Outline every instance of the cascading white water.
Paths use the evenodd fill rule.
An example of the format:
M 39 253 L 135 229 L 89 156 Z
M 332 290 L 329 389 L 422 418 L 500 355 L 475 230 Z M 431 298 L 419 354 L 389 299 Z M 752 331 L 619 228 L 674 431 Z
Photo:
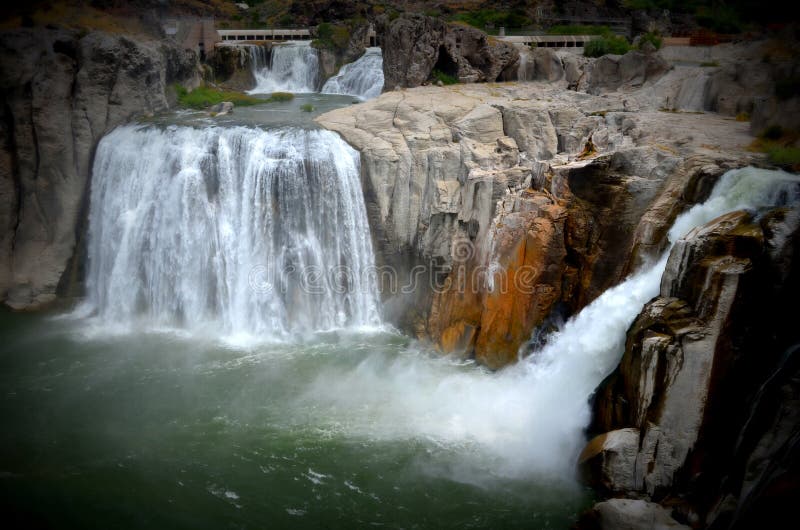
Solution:
M 379 322 L 376 288 L 371 269 L 374 261 L 359 176 L 359 155 L 334 133 L 318 130 L 282 129 L 268 131 L 246 127 L 197 129 L 189 127 L 124 126 L 113 131 L 99 143 L 92 181 L 88 257 L 87 306 L 107 323 L 127 323 L 142 319 L 145 323 L 263 338 L 282 338 L 289 334 L 355 325 L 371 325 Z
M 269 67 L 269 51 L 265 46 L 259 45 L 246 45 L 245 48 L 249 58 L 251 70 L 255 76 L 256 72 L 260 72 Z
M 274 45 L 271 50 L 269 64 L 253 71 L 256 82 L 256 87 L 248 92 L 252 94 L 280 92 L 306 93 L 316 92 L 319 74 L 319 63 L 317 50 L 310 45 L 310 41 L 297 41 Z
M 519 63 L 517 75 L 517 79 L 520 81 L 526 81 L 534 79 L 535 69 L 533 54 L 529 45 L 519 44 L 515 46 L 519 53 Z
M 331 408 L 318 411 L 336 425 L 347 425 L 350 430 L 377 439 L 425 438 L 445 447 L 456 446 L 471 456 L 450 463 L 450 471 L 464 481 L 484 482 L 487 466 L 495 476 L 528 476 L 532 473 L 557 477 L 569 477 L 584 441 L 582 432 L 590 419 L 588 399 L 604 377 L 614 369 L 623 353 L 626 332 L 646 302 L 657 295 L 667 258 L 666 254 L 656 263 L 645 267 L 619 285 L 608 290 L 568 322 L 534 355 L 491 376 L 479 371 L 453 371 L 451 366 L 429 367 L 405 358 L 389 363 L 379 357 L 368 358 L 352 373 L 322 373 L 307 395 L 316 402 L 329 403 Z M 753 209 L 787 203 L 800 204 L 800 178 L 783 172 L 746 168 L 725 173 L 706 202 L 691 209 L 676 220 L 670 233 L 670 240 L 675 241 L 693 228 L 728 212 L 746 208 Z M 350 413 L 344 418 L 339 411 L 366 410 L 363 418 Z M 483 455 L 489 464 L 476 463 L 475 452 Z
M 337 75 L 330 78 L 323 87 L 321 92 L 331 94 L 342 94 L 355 96 L 365 100 L 379 96 L 383 88 L 384 81 L 382 53 L 380 47 L 371 47 L 357 60 L 342 67 Z

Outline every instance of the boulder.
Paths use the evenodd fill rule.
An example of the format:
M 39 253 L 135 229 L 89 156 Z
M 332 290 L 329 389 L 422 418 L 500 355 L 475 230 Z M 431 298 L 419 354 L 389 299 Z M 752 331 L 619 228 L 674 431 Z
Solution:
M 596 94 L 613 90 L 638 88 L 649 82 L 657 80 L 671 68 L 668 62 L 659 55 L 634 50 L 622 55 L 606 55 L 599 58 L 593 63 L 589 73 L 588 92 Z
M 209 111 L 212 115 L 219 116 L 223 116 L 228 114 L 232 112 L 235 105 L 231 102 L 225 101 L 212 106 Z
M 617 530 L 689 530 L 689 526 L 684 525 L 672 518 L 668 510 L 655 503 L 633 499 L 612 499 L 595 504 L 591 511 L 583 516 L 577 525 L 578 529 Z

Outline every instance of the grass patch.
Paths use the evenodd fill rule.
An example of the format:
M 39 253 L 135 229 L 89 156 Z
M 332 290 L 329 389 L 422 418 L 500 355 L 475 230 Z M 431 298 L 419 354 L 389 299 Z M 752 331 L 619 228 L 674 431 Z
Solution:
M 750 117 L 749 113 L 745 112 L 741 112 L 736 115 L 736 118 L 735 118 L 737 122 L 748 122 L 750 121 Z
M 294 94 L 286 92 L 273 92 L 270 96 L 265 102 L 286 102 L 290 101 L 294 99 Z
M 438 81 L 441 81 L 445 85 L 452 85 L 460 83 L 457 78 L 441 71 L 435 68 L 432 72 L 432 77 Z
M 707 61 L 700 63 L 701 68 L 702 67 L 718 67 L 719 65 L 720 64 L 716 61 Z
M 770 126 L 762 132 L 760 136 L 748 147 L 752 151 L 766 153 L 768 158 L 773 164 L 796 171 L 800 171 L 800 148 L 798 144 L 800 137 L 796 132 L 787 131 L 778 126 Z
M 769 147 L 766 152 L 771 162 L 777 165 L 794 169 L 800 169 L 800 148 L 796 147 L 786 146 L 774 145 Z
M 219 90 L 208 87 L 199 87 L 191 91 L 180 85 L 175 85 L 174 88 L 180 105 L 188 108 L 201 109 L 209 107 L 225 101 L 230 101 L 236 106 L 247 106 L 265 102 L 263 100 L 244 94 L 238 92 Z
M 300 108 L 303 112 L 312 112 L 314 109 L 313 105 L 309 103 L 308 103 L 301 105 Z
M 599 57 L 608 54 L 614 54 L 621 55 L 627 53 L 632 48 L 625 37 L 608 34 L 599 39 L 587 42 L 584 47 L 584 56 L 589 57 Z
M 608 26 L 598 25 L 588 25 L 572 24 L 570 25 L 555 25 L 550 27 L 546 32 L 550 35 L 608 35 L 612 33 Z

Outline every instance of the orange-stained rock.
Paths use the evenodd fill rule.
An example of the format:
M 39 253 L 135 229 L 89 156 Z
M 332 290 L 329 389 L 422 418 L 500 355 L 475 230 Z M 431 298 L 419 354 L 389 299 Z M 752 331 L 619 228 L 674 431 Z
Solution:
M 449 289 L 435 295 L 429 319 L 429 332 L 441 351 L 473 352 L 479 362 L 493 368 L 499 368 L 516 360 L 520 347 L 529 337 L 532 329 L 546 318 L 561 295 L 560 287 L 565 267 L 564 225 L 566 217 L 566 209 L 544 193 L 533 192 L 528 195 L 525 206 L 515 205 L 522 210 L 500 216 L 494 226 L 488 255 L 474 257 L 469 263 L 456 265 L 449 277 Z

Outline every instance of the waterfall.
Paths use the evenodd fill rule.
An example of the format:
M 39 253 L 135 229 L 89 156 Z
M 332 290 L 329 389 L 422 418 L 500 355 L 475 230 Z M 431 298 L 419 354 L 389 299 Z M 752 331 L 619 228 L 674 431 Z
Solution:
M 624 350 L 627 330 L 648 301 L 658 295 L 667 255 L 608 290 L 552 334 L 538 353 L 491 375 L 479 370 L 455 371 L 441 359 L 443 366 L 426 364 L 423 370 L 412 358 L 388 362 L 378 357 L 368 358 L 346 376 L 336 371 L 320 373 L 309 393 L 316 402 L 331 404 L 319 414 L 333 418 L 337 426 L 347 421 L 349 430 L 370 439 L 424 439 L 434 441 L 439 447 L 456 447 L 455 453 L 469 455 L 447 465 L 461 482 L 485 483 L 487 465 L 493 476 L 528 477 L 533 474 L 562 480 L 573 475 L 576 459 L 585 442 L 584 430 L 590 419 L 589 397 L 606 376 L 616 367 Z M 691 229 L 730 211 L 800 202 L 800 178 L 781 172 L 747 168 L 725 173 L 706 202 L 691 209 L 677 218 L 670 236 L 673 241 L 685 235 Z M 357 421 L 351 412 L 344 418 L 339 411 L 366 410 L 364 419 Z
M 371 47 L 357 60 L 342 67 L 337 75 L 330 78 L 323 87 L 321 92 L 331 94 L 342 94 L 355 96 L 365 100 L 379 96 L 383 88 L 384 81 L 382 53 L 380 47 Z
M 242 61 L 244 62 L 246 57 L 249 61 L 250 66 L 255 78 L 257 72 L 260 72 L 269 67 L 269 56 L 268 54 L 269 50 L 265 46 L 259 45 L 246 45 L 245 48 L 248 56 L 242 56 Z
M 256 82 L 256 87 L 248 92 L 252 94 L 279 92 L 308 93 L 317 91 L 319 63 L 317 50 L 310 46 L 310 41 L 296 41 L 272 46 L 269 64 L 253 71 Z
M 123 126 L 108 134 L 99 144 L 94 164 L 89 222 L 87 297 L 88 309 L 110 324 L 141 321 L 145 323 L 232 335 L 282 339 L 291 334 L 348 326 L 369 325 L 379 323 L 377 293 L 372 269 L 374 260 L 360 182 L 359 155 L 333 132 L 290 128 L 268 131 L 246 127 L 197 129 L 189 127 Z
M 520 81 L 534 80 L 535 68 L 533 54 L 529 45 L 515 45 L 515 46 L 519 52 L 519 62 L 517 75 L 517 79 Z

